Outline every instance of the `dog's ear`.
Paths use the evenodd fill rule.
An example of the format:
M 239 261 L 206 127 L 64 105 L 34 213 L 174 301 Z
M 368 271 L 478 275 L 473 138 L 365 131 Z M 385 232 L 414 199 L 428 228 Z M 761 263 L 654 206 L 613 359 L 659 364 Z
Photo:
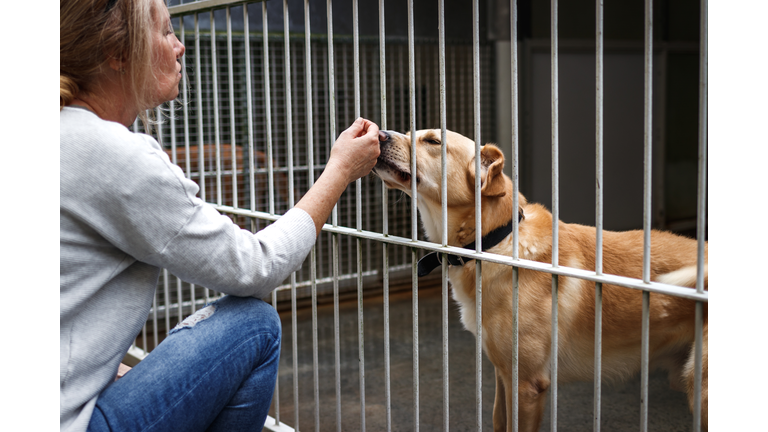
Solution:
M 492 144 L 487 144 L 481 148 L 481 195 L 491 197 L 500 197 L 506 194 L 504 177 L 502 172 L 504 164 L 504 157 L 502 152 L 499 148 Z M 467 170 L 471 184 L 475 183 L 475 161 L 473 157 Z

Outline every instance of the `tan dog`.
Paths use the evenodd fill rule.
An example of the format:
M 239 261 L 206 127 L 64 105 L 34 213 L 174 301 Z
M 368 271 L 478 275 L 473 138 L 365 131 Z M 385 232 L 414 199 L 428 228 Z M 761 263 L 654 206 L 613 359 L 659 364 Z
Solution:
M 482 271 L 483 296 L 482 317 L 484 351 L 495 367 L 497 385 L 493 417 L 495 431 L 511 430 L 512 391 L 519 392 L 519 431 L 538 431 L 550 382 L 551 304 L 551 275 L 523 268 L 519 270 L 519 388 L 512 389 L 512 267 L 485 262 Z M 381 155 L 374 171 L 389 187 L 411 194 L 411 180 L 417 179 L 417 203 L 427 238 L 441 242 L 441 130 L 416 131 L 417 173 L 411 173 L 411 136 L 389 131 L 380 132 Z M 650 319 L 649 358 L 651 366 L 668 370 L 672 387 L 688 392 L 689 405 L 693 405 L 693 353 L 695 305 L 692 300 L 653 293 L 650 297 Z M 594 282 L 561 276 L 559 280 L 558 329 L 558 382 L 593 381 L 595 322 Z M 603 285 L 602 375 L 605 380 L 621 380 L 637 374 L 640 369 L 642 291 L 615 286 Z M 447 132 L 448 218 L 448 245 L 462 247 L 475 241 L 475 146 L 473 141 L 456 133 Z M 509 224 L 513 215 L 513 183 L 502 171 L 504 160 L 502 152 L 490 143 L 481 149 L 482 236 Z M 669 233 L 653 231 L 651 237 L 651 280 L 686 287 L 695 286 L 696 268 L 696 241 Z M 544 206 L 530 203 L 519 194 L 519 257 L 551 264 L 552 215 Z M 615 232 L 603 231 L 604 273 L 642 279 L 643 231 Z M 594 227 L 559 222 L 559 265 L 594 271 L 596 234 Z M 477 335 L 475 313 L 475 261 L 462 265 L 451 265 L 448 270 L 453 296 L 461 307 L 461 321 L 467 329 Z M 707 307 L 704 303 L 704 320 L 702 403 L 702 426 L 707 426 Z M 511 234 L 486 251 L 511 256 L 513 247 Z

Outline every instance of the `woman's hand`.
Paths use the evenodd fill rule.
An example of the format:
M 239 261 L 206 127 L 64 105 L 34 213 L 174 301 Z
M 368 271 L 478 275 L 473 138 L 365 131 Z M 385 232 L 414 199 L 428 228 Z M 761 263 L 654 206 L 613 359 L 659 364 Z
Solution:
M 375 165 L 380 152 L 378 136 L 379 127 L 368 119 L 358 118 L 351 126 L 341 133 L 332 148 L 327 167 L 345 174 L 348 184 L 368 174 Z
M 124 376 L 127 372 L 131 370 L 132 368 L 122 363 L 120 363 L 117 374 L 115 380 L 116 381 Z
M 332 148 L 330 157 L 322 174 L 317 180 L 314 185 L 295 206 L 309 213 L 315 223 L 317 235 L 321 230 L 323 225 L 327 220 L 333 208 L 348 184 L 369 173 L 375 165 L 380 152 L 378 135 L 379 129 L 375 123 L 359 117 L 349 128 L 342 132 Z

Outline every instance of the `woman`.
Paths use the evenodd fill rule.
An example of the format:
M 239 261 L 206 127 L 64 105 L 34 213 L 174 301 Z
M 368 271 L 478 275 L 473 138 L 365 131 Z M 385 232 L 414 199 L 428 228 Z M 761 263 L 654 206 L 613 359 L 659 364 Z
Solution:
M 274 390 L 280 342 L 280 323 L 275 310 L 260 300 L 301 264 L 347 184 L 369 173 L 379 154 L 377 125 L 360 118 L 337 139 L 323 174 L 294 208 L 256 235 L 243 230 L 196 197 L 198 186 L 184 177 L 151 136 L 131 133 L 127 127 L 148 109 L 177 97 L 184 47 L 175 35 L 163 0 L 62 0 L 60 6 L 60 423 L 62 431 L 109 430 L 257 430 L 263 425 Z M 165 267 L 180 278 L 230 295 L 201 310 L 180 324 L 148 357 L 121 378 L 115 379 L 121 359 L 142 327 L 151 306 L 160 269 Z

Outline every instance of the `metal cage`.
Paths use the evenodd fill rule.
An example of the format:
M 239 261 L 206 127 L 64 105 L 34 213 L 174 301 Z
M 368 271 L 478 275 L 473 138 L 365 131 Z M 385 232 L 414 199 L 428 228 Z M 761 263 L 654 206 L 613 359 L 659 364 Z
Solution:
M 378 1 L 378 35 L 360 36 L 357 0 L 352 0 L 352 34 L 334 35 L 334 19 L 325 19 L 326 28 L 312 26 L 314 15 L 334 16 L 332 1 L 327 1 L 325 11 L 310 9 L 310 0 L 303 5 L 303 35 L 296 31 L 297 6 L 282 2 L 282 27 L 272 2 L 255 3 L 241 0 L 204 0 L 169 6 L 176 34 L 186 46 L 182 97 L 155 111 L 161 122 L 154 133 L 171 158 L 201 187 L 200 196 L 243 228 L 255 231 L 278 219 L 307 190 L 322 171 L 339 128 L 362 115 L 377 121 L 383 129 L 414 130 L 430 127 L 450 128 L 474 139 L 478 155 L 481 143 L 495 140 L 495 56 L 492 45 L 480 35 L 480 1 L 472 3 L 471 39 L 446 39 L 443 0 L 438 0 L 438 39 L 414 35 L 414 1 L 407 0 L 407 38 L 385 34 L 385 1 Z M 415 263 L 424 252 L 439 251 L 478 260 L 476 297 L 482 298 L 481 263 L 490 262 L 548 273 L 552 278 L 552 345 L 551 430 L 557 430 L 557 297 L 559 276 L 579 278 L 596 283 L 595 370 L 600 370 L 602 284 L 611 284 L 643 292 L 643 321 L 641 389 L 641 430 L 647 430 L 649 299 L 653 292 L 696 300 L 696 387 L 701 388 L 703 306 L 709 299 L 702 280 L 706 218 L 707 116 L 707 1 L 702 0 L 701 17 L 698 202 L 697 235 L 699 243 L 697 288 L 692 290 L 650 281 L 650 232 L 652 224 L 653 18 L 652 1 L 645 2 L 644 77 L 645 81 L 643 206 L 644 252 L 642 280 L 602 273 L 604 76 L 603 0 L 596 1 L 595 151 L 595 214 L 597 230 L 597 265 L 593 272 L 558 265 L 557 224 L 553 225 L 553 263 L 520 260 L 516 250 L 512 257 L 446 246 L 446 232 L 441 243 L 427 242 L 420 235 L 414 199 L 387 190 L 377 179 L 363 178 L 347 188 L 303 267 L 272 293 L 273 305 L 291 300 L 293 363 L 294 401 L 298 407 L 296 324 L 298 300 L 304 299 L 312 305 L 315 417 L 319 410 L 317 369 L 318 331 L 315 321 L 318 298 L 332 298 L 337 318 L 340 292 L 356 293 L 358 299 L 360 423 L 365 430 L 365 350 L 362 303 L 364 289 L 383 290 L 386 316 L 389 286 L 399 282 L 413 283 L 413 353 L 414 431 L 419 429 L 418 281 Z M 140 356 L 152 350 L 172 326 L 219 294 L 187 283 L 164 270 L 149 320 L 133 349 Z M 551 208 L 555 222 L 559 216 L 558 4 L 551 0 Z M 511 42 L 510 69 L 511 174 L 518 191 L 520 125 L 519 44 Z M 443 412 L 436 415 L 448 429 L 448 286 L 445 260 L 442 264 Z M 477 300 L 476 385 L 476 429 L 482 430 L 482 343 L 481 302 Z M 338 317 L 333 335 L 336 360 L 337 429 L 341 430 Z M 594 380 L 594 430 L 600 430 L 601 381 L 599 372 Z M 280 419 L 279 408 L 264 427 L 274 430 L 292 430 Z M 517 34 L 518 18 L 517 2 L 509 3 L 511 34 Z M 694 430 L 700 430 L 700 401 L 697 395 L 693 418 Z M 386 382 L 391 380 L 389 343 L 385 341 Z M 387 429 L 391 427 L 391 396 L 386 386 Z M 517 338 L 517 319 L 511 333 Z M 448 189 L 443 175 L 443 196 Z M 478 216 L 476 232 L 482 232 Z M 444 203 L 442 218 L 448 218 Z

